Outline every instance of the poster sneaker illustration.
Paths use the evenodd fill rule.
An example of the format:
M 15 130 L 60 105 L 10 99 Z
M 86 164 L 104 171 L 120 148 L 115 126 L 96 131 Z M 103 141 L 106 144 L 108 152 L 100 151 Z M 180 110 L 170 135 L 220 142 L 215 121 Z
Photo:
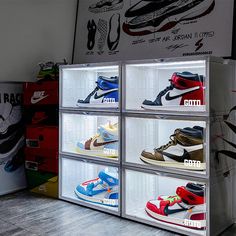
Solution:
M 140 158 L 143 162 L 155 165 L 184 169 L 195 170 L 203 170 L 206 168 L 206 164 L 203 161 L 203 128 L 198 126 L 194 126 L 193 128 L 187 127 L 183 129 L 176 129 L 173 135 L 169 136 L 171 141 L 164 145 L 151 151 L 145 150 L 141 153 L 141 157 Z
M 91 12 L 96 13 L 100 13 L 110 11 L 117 10 L 121 10 L 119 9 L 123 8 L 123 0 L 101 0 L 96 3 L 91 5 L 90 5 L 88 10 Z
M 127 18 L 133 17 L 130 21 L 124 22 L 123 27 L 123 31 L 129 35 L 134 36 L 139 36 L 146 35 L 157 32 L 162 32 L 170 29 L 174 27 L 179 23 L 183 21 L 189 21 L 197 19 L 202 17 L 212 12 L 214 8 L 215 4 L 215 0 L 180 0 L 150 1 L 144 1 L 139 2 L 127 10 L 125 14 Z
M 197 105 L 200 106 L 200 105 L 204 105 L 204 89 L 203 85 L 204 79 L 203 75 L 193 74 L 189 72 L 184 72 L 180 73 L 176 72 L 172 76 L 170 80 L 170 86 L 167 87 L 159 93 L 154 101 L 146 100 L 143 102 L 141 107 L 145 109 L 157 110 L 161 108 L 161 106 L 165 107 L 166 106 L 177 106 L 184 105 L 189 101 L 197 101 Z
M 97 81 L 96 82 L 97 86 L 96 87 L 84 100 L 80 99 L 77 102 L 77 106 L 80 107 L 95 107 L 112 108 L 118 108 L 118 77 L 116 76 L 108 78 L 109 77 L 99 76 Z
M 21 120 L 22 116 L 21 113 L 22 111 L 21 106 L 17 105 L 18 106 L 13 106 L 9 103 L 0 104 L 3 111 L 1 115 L 0 113 L 0 139 L 3 139 L 8 137 L 22 124 Z
M 91 180 L 85 182 L 79 185 L 75 188 L 75 193 L 77 197 L 85 201 L 88 201 L 97 204 L 105 205 L 106 206 L 117 207 L 118 205 L 118 184 L 119 184 L 117 171 L 101 170 L 98 175 L 98 178 Z
M 76 151 L 79 153 L 87 155 L 97 156 L 113 158 L 117 158 L 118 156 L 118 123 L 114 124 L 108 123 L 109 124 L 99 126 L 98 129 L 98 133 L 93 137 L 85 141 L 81 141 L 77 143 L 77 146 Z
M 87 38 L 88 36 L 87 42 L 87 46 L 88 50 L 92 50 L 95 44 L 95 39 L 97 28 L 97 26 L 94 20 L 92 19 L 93 20 L 89 20 L 87 24 L 88 35 Z

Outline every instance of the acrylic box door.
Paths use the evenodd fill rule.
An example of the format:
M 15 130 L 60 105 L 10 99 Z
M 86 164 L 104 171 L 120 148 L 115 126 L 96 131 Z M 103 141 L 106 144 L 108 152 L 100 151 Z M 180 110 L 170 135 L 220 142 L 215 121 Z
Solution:
M 64 67 L 61 69 L 61 73 L 60 77 L 61 81 L 61 106 L 65 108 L 76 108 L 80 109 L 89 108 L 113 108 L 117 109 L 119 106 L 117 99 L 119 100 L 119 83 L 120 78 L 119 71 L 119 66 L 114 66 L 87 67 L 77 66 L 79 67 Z M 117 80 L 118 81 L 114 86 L 114 81 L 110 83 L 109 81 L 101 80 L 99 83 L 100 87 L 104 85 L 104 90 L 94 90 L 97 86 L 98 78 L 106 78 L 110 79 L 112 77 L 118 77 Z M 94 92 L 88 104 L 83 104 L 77 100 L 85 100 L 93 91 Z M 104 97 L 101 95 L 106 94 L 113 91 L 112 96 L 117 96 L 118 98 Z M 114 95 L 114 90 L 116 90 L 116 94 Z M 103 101 L 103 104 L 100 103 Z
M 125 162 L 134 164 L 145 165 L 146 168 L 150 167 L 151 168 L 174 169 L 179 172 L 184 171 L 192 172 L 204 175 L 208 167 L 206 147 L 207 142 L 206 137 L 207 130 L 205 121 L 178 120 L 162 119 L 129 117 L 125 117 Z
M 152 174 L 126 169 L 124 173 L 124 197 L 125 205 L 123 211 L 124 214 L 130 218 L 138 220 L 159 227 L 164 227 L 170 230 L 178 229 L 189 235 L 206 235 L 206 227 L 207 223 L 206 218 L 206 203 L 205 184 L 186 180 Z M 198 189 L 194 194 L 194 188 Z
M 83 204 L 91 205 L 97 207 L 108 209 L 112 211 L 118 212 L 119 200 L 119 177 L 118 168 L 99 164 L 91 163 L 87 163 L 80 160 L 73 160 L 61 157 L 61 197 L 70 200 Z
M 137 64 L 127 64 L 125 67 L 125 110 L 154 111 L 160 110 L 161 111 L 167 110 L 169 111 L 202 112 L 206 112 L 206 100 L 205 91 L 209 88 L 205 88 L 206 82 L 206 62 L 202 60 L 203 61 L 192 61 L 172 62 Z M 157 100 L 160 105 L 149 104 L 151 100 L 152 104 L 162 90 L 162 92 Z M 174 73 L 182 73 L 174 76 Z M 144 102 L 145 100 L 149 100 L 149 102 Z M 172 84 L 173 88 L 170 81 L 172 78 Z
M 62 152 L 79 155 L 101 158 L 106 159 L 118 160 L 119 154 L 119 120 L 117 116 L 109 116 L 76 114 L 62 113 L 61 118 L 61 144 L 62 142 L 61 150 Z

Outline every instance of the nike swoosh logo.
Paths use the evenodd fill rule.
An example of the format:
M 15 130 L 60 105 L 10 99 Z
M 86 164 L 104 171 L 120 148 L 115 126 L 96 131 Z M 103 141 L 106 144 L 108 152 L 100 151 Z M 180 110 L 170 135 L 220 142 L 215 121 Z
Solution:
M 192 88 L 191 88 L 183 91 L 185 92 L 174 96 L 170 96 L 170 91 L 165 97 L 165 99 L 168 101 L 181 97 L 184 95 L 200 89 L 200 86 Z
M 46 95 L 38 98 L 32 97 L 31 99 L 31 103 L 34 104 L 35 104 L 49 96 L 50 95 Z
M 185 159 L 190 159 L 190 155 L 189 152 L 184 149 L 184 152 L 182 156 L 180 156 L 174 155 L 166 152 L 162 152 L 161 151 L 162 155 L 168 156 L 167 157 L 174 160 L 178 162 L 184 162 Z
M 164 210 L 165 215 L 167 215 L 167 216 L 171 214 L 173 214 L 184 211 L 189 210 L 184 208 L 170 210 L 167 205 Z
M 113 89 L 106 92 L 102 93 L 100 93 L 96 92 L 94 96 L 95 99 L 98 99 L 113 92 L 117 91 L 117 89 Z
M 95 146 L 93 147 L 98 147 L 113 143 L 117 142 L 117 140 L 105 142 L 102 142 L 98 143 L 97 140 L 98 139 L 96 139 L 93 144 Z

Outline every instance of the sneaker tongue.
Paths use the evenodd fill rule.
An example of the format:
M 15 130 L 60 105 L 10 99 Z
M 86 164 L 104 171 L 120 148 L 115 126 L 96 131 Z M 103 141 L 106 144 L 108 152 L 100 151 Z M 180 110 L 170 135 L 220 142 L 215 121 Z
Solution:
M 178 129 L 176 130 L 175 131 L 175 136 L 178 143 L 184 146 L 189 146 L 202 144 L 202 140 L 201 139 L 197 139 L 188 135 L 187 135 L 179 129 Z
M 106 182 L 109 186 L 113 186 L 118 185 L 118 180 L 119 179 L 115 178 L 107 173 L 106 173 L 103 171 L 101 171 L 98 176 L 102 181 Z

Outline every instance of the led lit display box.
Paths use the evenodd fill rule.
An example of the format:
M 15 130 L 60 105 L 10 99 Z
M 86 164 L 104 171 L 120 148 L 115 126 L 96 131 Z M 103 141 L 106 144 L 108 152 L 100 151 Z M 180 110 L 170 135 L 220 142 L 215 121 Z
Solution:
M 234 111 L 236 84 L 234 78 L 234 64 L 230 61 L 217 58 L 178 58 L 161 60 L 131 61 L 115 63 L 90 64 L 62 66 L 60 70 L 60 198 L 69 201 L 176 232 L 188 235 L 215 235 L 221 232 L 233 223 L 231 202 L 232 198 L 232 175 L 234 167 L 234 163 L 228 156 L 232 155 L 233 148 L 231 144 L 235 141 L 232 125 L 236 123 Z

